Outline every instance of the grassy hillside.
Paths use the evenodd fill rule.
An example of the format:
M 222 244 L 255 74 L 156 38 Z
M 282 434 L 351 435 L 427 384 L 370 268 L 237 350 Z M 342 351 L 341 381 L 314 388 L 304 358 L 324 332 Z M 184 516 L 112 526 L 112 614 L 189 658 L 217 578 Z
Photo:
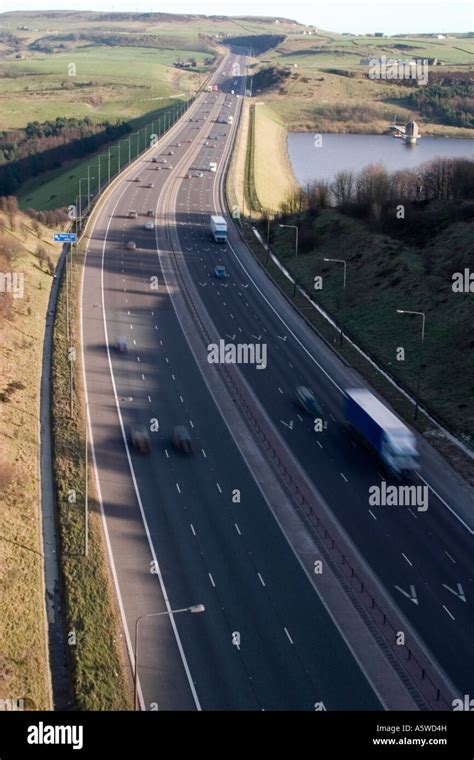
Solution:
M 272 66 L 283 74 L 283 81 L 272 87 L 256 88 L 256 95 L 263 98 L 288 130 L 331 132 L 383 133 L 395 115 L 400 119 L 414 118 L 420 123 L 424 134 L 447 134 L 464 137 L 471 136 L 468 129 L 448 125 L 424 118 L 416 108 L 407 108 L 405 100 L 410 89 L 387 81 L 376 81 L 368 79 L 368 66 L 364 59 L 385 57 L 400 59 L 438 59 L 438 65 L 429 67 L 428 83 L 449 72 L 455 77 L 469 77 L 473 70 L 474 60 L 474 38 L 456 37 L 440 40 L 427 37 L 401 37 L 385 39 L 337 35 L 320 33 L 309 36 L 291 34 L 277 48 L 264 54 L 254 69 L 255 74 Z
M 46 259 L 42 262 L 38 256 L 38 248 L 42 247 L 52 263 L 57 260 L 58 248 L 51 243 L 51 231 L 21 214 L 16 214 L 12 224 L 4 214 L 0 214 L 0 269 L 3 273 L 14 271 L 24 276 L 24 294 L 22 298 L 10 298 L 6 292 L 0 292 L 0 394 L 1 417 L 0 438 L 0 492 L 1 514 L 0 563 L 2 570 L 0 582 L 0 698 L 24 698 L 26 709 L 50 709 L 44 608 L 42 542 L 40 533 L 39 456 L 39 393 L 44 323 L 52 277 Z

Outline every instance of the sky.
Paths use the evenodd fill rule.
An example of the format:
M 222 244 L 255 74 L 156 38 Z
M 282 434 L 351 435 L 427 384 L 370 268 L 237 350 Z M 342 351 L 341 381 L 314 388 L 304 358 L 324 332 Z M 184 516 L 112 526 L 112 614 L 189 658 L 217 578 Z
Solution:
M 459 32 L 474 31 L 474 0 L 328 0 L 319 3 L 315 0 L 207 0 L 164 0 L 159 3 L 148 0 L 0 0 L 0 11 L 38 10 L 76 10 L 149 12 L 154 11 L 177 13 L 197 13 L 209 15 L 265 15 L 289 18 L 327 30 L 338 32 L 369 33 L 380 31 L 388 34 L 426 32 Z

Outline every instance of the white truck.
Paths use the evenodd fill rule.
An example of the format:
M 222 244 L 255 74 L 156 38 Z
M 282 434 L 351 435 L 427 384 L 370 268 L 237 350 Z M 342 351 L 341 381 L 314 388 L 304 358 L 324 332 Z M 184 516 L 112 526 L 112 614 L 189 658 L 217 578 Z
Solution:
M 233 123 L 233 116 L 231 115 L 229 115 L 227 119 L 227 123 L 228 125 L 232 125 Z
M 209 170 L 214 173 L 218 172 L 217 171 L 217 163 L 215 162 L 211 162 L 209 166 Z
M 222 216 L 218 215 L 210 215 L 210 226 L 211 234 L 213 238 L 216 243 L 223 243 L 227 242 L 227 224 L 225 220 Z
M 401 475 L 419 470 L 418 452 L 415 436 L 404 423 L 368 390 L 363 388 L 346 389 L 345 398 L 345 416 L 347 424 L 375 451 L 388 469 L 395 475 Z

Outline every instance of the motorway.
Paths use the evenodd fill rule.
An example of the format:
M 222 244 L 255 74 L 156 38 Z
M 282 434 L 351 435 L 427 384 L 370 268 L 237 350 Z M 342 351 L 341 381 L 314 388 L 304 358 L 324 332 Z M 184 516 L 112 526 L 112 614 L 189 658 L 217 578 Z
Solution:
M 239 97 L 214 93 L 202 96 L 193 111 L 201 121 L 184 120 L 156 151 L 157 164 L 148 155 L 109 195 L 95 217 L 90 234 L 82 300 L 84 367 L 95 464 L 109 550 L 129 651 L 133 651 L 134 621 L 141 614 L 203 602 L 206 613 L 143 621 L 140 637 L 140 705 L 147 709 L 309 709 L 322 702 L 326 709 L 380 709 L 381 703 L 360 663 L 352 654 L 275 521 L 262 485 L 251 471 L 206 380 L 207 345 L 191 345 L 177 307 L 179 281 L 173 278 L 171 247 L 183 255 L 173 261 L 193 283 L 200 305 L 220 336 L 230 342 L 267 344 L 267 369 L 242 364 L 239 369 L 257 403 L 277 431 L 292 458 L 298 462 L 392 599 L 462 694 L 471 691 L 474 658 L 470 643 L 473 622 L 471 533 L 465 524 L 469 495 L 428 448 L 423 446 L 423 472 L 437 483 L 426 513 L 404 508 L 368 507 L 368 487 L 390 478 L 341 424 L 341 389 L 359 381 L 305 325 L 259 269 L 231 225 L 229 245 L 214 245 L 209 236 L 209 214 L 224 210 L 221 184 L 242 102 Z M 327 428 L 315 434 L 311 421 L 294 407 L 294 389 L 301 383 L 313 388 L 322 402 Z M 159 422 L 148 458 L 136 454 L 128 443 L 130 426 L 154 418 Z M 197 443 L 196 456 L 185 458 L 173 452 L 169 434 L 176 424 L 188 424 Z M 115 354 L 113 344 L 119 334 L 129 338 L 129 355 Z M 230 276 L 224 283 L 211 276 L 216 263 L 224 263 Z M 155 230 L 144 230 L 148 209 L 154 209 Z M 226 75 L 220 79 L 228 83 L 233 59 L 225 63 Z M 233 114 L 233 126 L 214 120 Z M 137 251 L 126 250 L 128 240 L 136 241 Z M 211 160 L 219 164 L 217 173 L 208 171 Z M 138 211 L 138 220 L 127 218 L 131 208 Z

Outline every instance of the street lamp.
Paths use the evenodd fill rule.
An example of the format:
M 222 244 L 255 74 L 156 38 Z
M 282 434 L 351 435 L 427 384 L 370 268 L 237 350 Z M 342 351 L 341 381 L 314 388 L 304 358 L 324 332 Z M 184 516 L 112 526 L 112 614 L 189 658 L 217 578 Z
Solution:
M 97 164 L 88 165 L 87 169 L 88 193 L 87 195 L 88 199 L 88 209 L 90 205 L 90 180 L 95 178 L 90 176 L 90 169 L 93 168 L 98 168 L 98 172 L 99 184 L 100 187 L 100 164 L 101 163 Z
M 343 317 L 345 301 L 346 280 L 347 266 L 347 261 L 340 259 L 327 258 L 322 259 L 326 262 L 338 263 L 342 263 L 344 265 L 343 286 L 343 291 L 341 313 L 340 341 L 340 345 L 342 346 L 343 340 Z
M 423 354 L 425 331 L 425 322 L 426 320 L 425 313 L 416 311 L 412 311 L 397 309 L 397 313 L 404 315 L 414 315 L 422 317 L 421 346 L 420 351 L 420 358 L 416 392 L 415 401 L 415 408 L 414 419 L 416 420 L 418 415 L 419 401 L 419 396 L 421 384 L 422 371 L 423 365 Z
M 130 161 L 130 136 L 125 137 L 127 138 L 121 138 L 119 141 L 119 160 L 118 173 L 120 173 L 121 167 L 121 148 L 120 146 L 121 142 L 127 142 L 128 140 L 129 148 L 129 163 Z
M 295 273 L 293 279 L 293 298 L 296 294 L 296 274 L 298 255 L 299 231 L 299 227 L 295 225 L 290 225 L 280 224 L 279 227 L 281 228 L 292 229 L 296 231 L 295 257 Z
M 91 180 L 88 178 L 80 178 L 79 181 L 79 216 L 81 224 L 82 226 L 82 192 L 81 188 L 82 182 L 88 182 Z
M 138 682 L 138 641 L 139 623 L 143 620 L 149 618 L 163 616 L 171 616 L 180 613 L 188 613 L 195 614 L 204 612 L 205 608 L 203 604 L 197 604 L 189 607 L 155 613 L 151 613 L 142 615 L 137 618 L 135 624 L 134 660 L 134 710 L 137 710 Z
M 111 146 L 108 148 L 108 184 L 110 184 L 111 170 L 111 152 L 113 148 L 117 148 L 118 150 L 118 163 L 119 161 L 118 168 L 119 166 L 118 170 L 120 173 L 120 144 L 116 144 Z

